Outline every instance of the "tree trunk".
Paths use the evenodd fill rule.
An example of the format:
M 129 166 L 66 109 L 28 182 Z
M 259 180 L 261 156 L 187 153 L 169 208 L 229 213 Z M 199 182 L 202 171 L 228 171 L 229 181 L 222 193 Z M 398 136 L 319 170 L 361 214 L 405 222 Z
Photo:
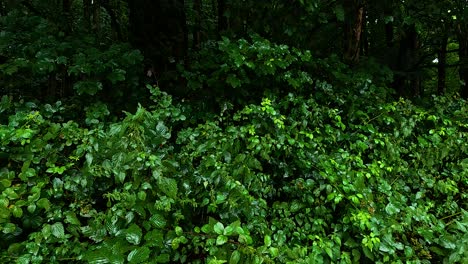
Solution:
M 400 96 L 408 96 L 417 97 L 421 96 L 421 81 L 417 66 L 420 54 L 419 47 L 420 49 L 418 34 L 414 24 L 406 27 L 400 39 L 397 64 L 394 71 L 395 75 L 394 79 L 393 86 Z
M 143 53 L 145 60 L 145 72 L 146 72 L 159 79 L 162 73 L 170 71 L 175 71 L 177 63 L 185 59 L 188 45 L 186 18 L 185 13 L 184 0 L 128 0 L 130 29 L 130 42 Z
M 72 26 L 73 20 L 71 13 L 71 8 L 72 0 L 63 0 L 62 5 L 62 9 L 64 22 L 63 27 L 64 25 L 64 31 L 66 35 L 69 35 L 70 34 L 72 30 Z
M 344 0 L 345 15 L 344 36 L 345 34 L 344 49 L 344 61 L 351 65 L 356 65 L 359 61 L 361 36 L 363 24 L 364 16 L 364 5 L 358 0 Z
M 197 50 L 200 46 L 201 40 L 201 16 L 202 18 L 201 9 L 201 0 L 194 0 L 193 3 L 193 9 L 195 13 L 194 25 L 193 38 L 192 48 Z
M 101 30 L 101 24 L 100 26 L 101 16 L 101 7 L 100 0 L 93 0 L 93 17 L 92 26 L 95 33 L 99 34 Z
M 362 41 L 361 39 L 362 44 L 360 45 L 361 47 L 361 55 L 366 56 L 370 55 L 369 54 L 369 38 L 368 29 L 366 21 L 363 21 L 362 25 Z M 367 17 L 367 12 L 365 9 L 364 13 L 364 17 Z
M 84 17 L 83 15 L 84 24 L 86 28 L 86 30 L 89 30 L 91 27 L 91 22 L 92 10 L 91 5 L 92 7 L 92 1 L 90 0 L 83 0 L 83 11 Z
M 446 92 L 446 67 L 447 47 L 448 38 L 447 34 L 444 34 L 441 40 L 440 46 L 438 52 L 438 82 L 437 91 L 439 95 L 444 95 Z
M 226 0 L 219 0 L 217 1 L 218 11 L 218 20 L 217 24 L 218 28 L 218 35 L 221 35 L 221 32 L 227 30 L 228 24 L 227 18 L 225 15 L 226 10 L 227 8 L 226 4 Z

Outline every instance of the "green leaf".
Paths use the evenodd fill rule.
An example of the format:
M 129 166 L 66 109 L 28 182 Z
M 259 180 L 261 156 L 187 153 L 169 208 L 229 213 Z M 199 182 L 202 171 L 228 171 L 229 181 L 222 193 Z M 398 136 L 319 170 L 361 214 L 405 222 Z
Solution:
M 264 238 L 264 242 L 265 246 L 270 247 L 272 242 L 271 237 L 268 235 L 267 234 Z
M 161 254 L 155 258 L 156 263 L 168 263 L 170 260 L 170 255 L 168 254 Z
M 7 179 L 1 179 L 0 182 L 3 186 L 5 188 L 7 188 L 11 186 L 11 180 Z
M 232 252 L 229 262 L 229 264 L 235 264 L 239 263 L 241 255 L 239 251 L 237 250 L 236 250 Z
M 385 207 L 385 211 L 390 215 L 396 214 L 396 213 L 400 212 L 400 209 L 393 204 L 391 203 L 390 203 Z
M 86 252 L 84 255 L 84 259 L 87 263 L 94 264 L 104 264 L 111 263 L 109 257 L 113 255 L 113 253 L 110 249 L 106 247 L 102 247 L 97 250 L 91 251 Z
M 90 95 L 94 95 L 99 91 L 103 89 L 103 86 L 101 82 L 93 81 L 79 81 L 75 83 L 73 87 L 77 92 L 79 95 L 86 94 Z
M 44 198 L 42 198 L 38 200 L 37 203 L 36 203 L 39 208 L 43 208 L 47 211 L 49 210 L 51 205 L 48 199 Z
M 279 251 L 278 248 L 274 247 L 270 247 L 269 250 L 272 257 L 275 258 L 279 255 Z
M 23 210 L 19 207 L 18 206 L 14 206 L 12 212 L 13 216 L 17 218 L 21 218 L 23 214 Z
M 236 229 L 232 226 L 231 225 L 227 226 L 224 230 L 223 234 L 227 236 L 229 236 L 233 234 L 235 230 Z
M 58 238 L 64 238 L 65 236 L 65 232 L 63 224 L 60 222 L 54 223 L 56 224 L 51 225 L 51 229 L 52 235 Z
M 213 229 L 215 233 L 220 235 L 223 234 L 224 229 L 224 225 L 220 222 L 217 222 L 213 227 Z
M 226 82 L 229 84 L 234 88 L 236 88 L 240 86 L 241 86 L 241 82 L 240 79 L 238 79 L 235 75 L 231 74 L 227 76 Z
M 140 263 L 146 261 L 149 257 L 150 253 L 150 249 L 147 247 L 141 247 L 133 250 L 129 253 L 127 259 L 129 262 L 130 263 Z
M 150 246 L 158 247 L 162 247 L 164 242 L 164 235 L 162 231 L 157 229 L 155 229 L 146 233 L 144 237 L 145 241 L 145 245 Z
M 115 70 L 108 75 L 107 78 L 114 84 L 120 81 L 124 81 L 125 79 L 125 77 L 126 71 L 121 69 L 116 69 L 118 70 Z
M 175 179 L 164 177 L 160 177 L 158 182 L 158 186 L 162 192 L 168 196 L 169 197 L 175 199 L 177 198 L 178 189 L 177 185 L 177 181 Z
M 4 225 L 3 228 L 2 232 L 6 234 L 8 234 L 13 233 L 16 229 L 16 225 L 12 223 L 8 223 Z
M 81 224 L 78 218 L 77 218 L 75 213 L 70 211 L 67 211 L 65 214 L 66 217 L 65 222 L 70 224 L 80 226 Z
M 216 240 L 216 245 L 221 245 L 225 244 L 228 240 L 228 237 L 223 235 L 219 235 Z
M 160 228 L 161 229 L 165 227 L 167 222 L 163 216 L 159 214 L 155 213 L 157 214 L 152 215 L 149 220 L 156 228 Z
M 178 227 L 175 227 L 175 231 L 177 236 L 181 236 L 183 234 L 183 230 L 180 226 L 176 226 Z
M 136 224 L 132 224 L 127 230 L 126 228 L 125 236 L 127 241 L 132 244 L 134 245 L 138 245 L 140 243 L 142 236 L 142 232 L 141 228 L 137 225 Z

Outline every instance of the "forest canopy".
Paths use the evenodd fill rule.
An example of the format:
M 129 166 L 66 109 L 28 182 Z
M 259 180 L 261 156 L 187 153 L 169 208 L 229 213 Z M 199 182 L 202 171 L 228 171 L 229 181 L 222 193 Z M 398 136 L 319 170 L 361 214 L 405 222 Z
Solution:
M 467 0 L 291 0 L 133 0 L 6 0 L 0 2 L 0 263 L 9 263 L 329 263 L 468 263 L 468 12 Z

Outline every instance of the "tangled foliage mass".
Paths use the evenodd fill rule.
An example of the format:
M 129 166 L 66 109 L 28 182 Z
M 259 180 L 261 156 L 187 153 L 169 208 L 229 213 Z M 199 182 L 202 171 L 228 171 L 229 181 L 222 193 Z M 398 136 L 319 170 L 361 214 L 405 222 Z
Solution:
M 399 1 L 199 1 L 87 1 L 10 1 L 0 2 L 0 263 L 236 263 L 468 263 L 468 103 L 460 97 L 468 97 L 466 64 L 468 35 L 465 1 Z M 164 9 L 158 9 L 163 3 L 179 3 Z M 147 18 L 151 10 L 158 13 Z M 432 61 L 437 52 L 438 63 Z

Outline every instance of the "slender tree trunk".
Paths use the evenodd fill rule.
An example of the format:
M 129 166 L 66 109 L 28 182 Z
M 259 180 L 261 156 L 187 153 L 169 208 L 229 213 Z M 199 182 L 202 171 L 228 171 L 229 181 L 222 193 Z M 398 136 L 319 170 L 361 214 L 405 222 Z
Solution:
M 444 95 L 446 92 L 446 67 L 447 47 L 448 38 L 447 34 L 444 34 L 441 40 L 440 46 L 438 52 L 438 82 L 437 91 L 439 95 Z
M 73 20 L 71 13 L 71 9 L 72 1 L 74 0 L 63 0 L 62 4 L 62 8 L 64 23 L 64 30 L 66 35 L 68 35 L 70 34 L 72 30 L 72 26 Z
M 194 25 L 193 39 L 192 48 L 197 49 L 200 47 L 201 39 L 201 16 L 202 18 L 201 9 L 201 0 L 193 0 L 193 9 L 195 13 L 195 22 L 194 20 L 195 27 Z
M 365 9 L 364 16 L 364 20 L 362 24 L 362 44 L 360 45 L 361 47 L 361 55 L 366 56 L 370 55 L 369 54 L 369 40 L 367 22 L 365 18 L 367 17 L 367 12 Z
M 218 20 L 217 24 L 218 28 L 218 35 L 221 35 L 222 32 L 228 29 L 228 21 L 226 15 L 225 17 L 225 13 L 227 9 L 226 0 L 218 0 L 217 2 L 218 16 Z
M 417 64 L 419 60 L 420 54 L 420 47 L 419 36 L 417 32 L 414 26 L 410 28 L 409 33 L 408 39 L 409 43 L 409 61 L 408 66 L 411 72 L 409 77 L 410 81 L 411 95 L 414 97 L 418 97 L 422 96 L 421 81 L 420 75 L 419 73 L 419 69 L 417 69 Z
M 400 39 L 397 63 L 394 72 L 394 79 L 393 86 L 400 96 L 411 96 L 416 97 L 421 96 L 421 82 L 417 67 L 417 63 L 419 59 L 420 47 L 418 34 L 414 25 L 412 25 L 405 28 L 403 34 Z
M 351 65 L 356 65 L 359 61 L 361 36 L 363 24 L 364 16 L 364 5 L 358 0 L 344 0 L 345 16 L 345 23 L 344 32 L 345 38 L 344 57 L 344 61 Z
M 101 30 L 101 23 L 100 25 L 101 19 L 101 5 L 100 0 L 93 0 L 93 13 L 92 26 L 94 30 L 97 34 L 99 34 Z
M 92 1 L 90 0 L 83 0 L 83 12 L 84 16 L 83 18 L 86 29 L 86 30 L 90 30 L 91 26 L 92 7 Z

